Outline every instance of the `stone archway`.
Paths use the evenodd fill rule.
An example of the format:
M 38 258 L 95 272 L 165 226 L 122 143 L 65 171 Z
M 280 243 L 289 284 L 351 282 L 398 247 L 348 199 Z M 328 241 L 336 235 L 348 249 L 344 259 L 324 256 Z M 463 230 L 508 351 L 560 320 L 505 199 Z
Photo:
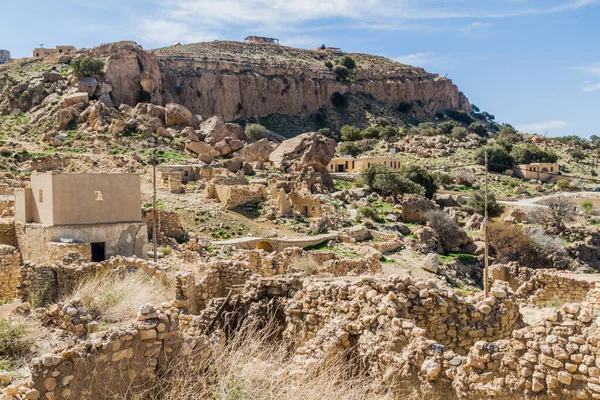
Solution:
M 259 241 L 256 245 L 256 249 L 268 251 L 266 252 L 273 252 L 274 250 L 274 249 L 270 242 L 265 240 L 261 240 L 263 241 Z

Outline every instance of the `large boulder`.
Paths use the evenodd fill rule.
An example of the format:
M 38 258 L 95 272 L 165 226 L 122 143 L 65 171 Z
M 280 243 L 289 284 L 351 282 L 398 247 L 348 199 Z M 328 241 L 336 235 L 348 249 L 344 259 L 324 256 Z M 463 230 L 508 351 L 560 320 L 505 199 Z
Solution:
M 181 105 L 173 103 L 169 103 L 166 107 L 165 118 L 166 127 L 178 125 L 182 126 L 188 126 L 192 125 L 192 113 L 185 107 Z
M 245 146 L 241 149 L 233 154 L 234 157 L 239 157 L 248 163 L 260 161 L 268 161 L 270 155 L 274 149 L 267 139 L 261 139 L 261 140 Z
M 189 141 L 191 142 L 186 143 L 186 149 L 198 155 L 206 154 L 214 157 L 218 157 L 221 153 L 213 147 L 203 142 Z
M 435 205 L 431 201 L 424 197 L 414 194 L 408 194 L 403 197 L 402 202 L 402 221 L 410 223 L 426 223 L 426 212 L 430 210 L 435 209 Z
M 95 78 L 91 77 L 85 77 L 81 79 L 80 79 L 78 83 L 77 82 L 77 87 L 80 92 L 87 92 L 90 97 L 92 97 L 96 91 L 98 84 L 97 80 Z
M 89 101 L 89 96 L 87 92 L 76 92 L 71 94 L 65 95 L 62 99 L 60 103 L 60 108 L 65 108 L 76 105 L 87 105 Z
M 283 141 L 269 156 L 269 160 L 276 169 L 284 171 L 299 171 L 307 167 L 313 167 L 316 171 L 323 172 L 327 171 L 326 167 L 335 153 L 336 147 L 336 142 L 332 139 L 326 137 L 316 132 L 312 132 L 302 134 L 291 139 Z
M 478 231 L 482 230 L 482 226 L 484 221 L 484 217 L 481 214 L 475 213 L 468 219 L 465 225 L 465 229 L 469 231 Z

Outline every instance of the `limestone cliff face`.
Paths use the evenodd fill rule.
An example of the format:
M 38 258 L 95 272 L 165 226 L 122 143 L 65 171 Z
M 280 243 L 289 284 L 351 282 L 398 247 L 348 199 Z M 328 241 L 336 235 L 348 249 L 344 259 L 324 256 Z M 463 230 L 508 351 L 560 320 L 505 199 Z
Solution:
M 439 109 L 470 109 L 468 100 L 449 79 L 428 73 L 422 69 L 406 66 L 383 58 L 357 54 L 351 54 L 359 63 L 350 83 L 336 81 L 336 75 L 324 65 L 324 55 L 316 51 L 292 49 L 274 45 L 253 45 L 227 42 L 215 44 L 203 44 L 184 46 L 180 49 L 165 49 L 156 51 L 156 57 L 160 70 L 164 102 L 176 102 L 201 115 L 218 115 L 227 120 L 243 117 L 262 116 L 273 114 L 311 114 L 323 106 L 331 104 L 331 98 L 334 92 L 366 93 L 394 107 L 401 102 L 422 102 L 427 110 L 434 112 Z

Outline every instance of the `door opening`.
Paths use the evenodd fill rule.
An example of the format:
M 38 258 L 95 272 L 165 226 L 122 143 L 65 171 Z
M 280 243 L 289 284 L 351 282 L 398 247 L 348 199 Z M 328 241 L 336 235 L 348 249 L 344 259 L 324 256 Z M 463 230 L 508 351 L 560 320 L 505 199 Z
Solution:
M 99 242 L 97 243 L 91 243 L 91 261 L 96 262 L 106 261 L 105 246 L 105 242 Z

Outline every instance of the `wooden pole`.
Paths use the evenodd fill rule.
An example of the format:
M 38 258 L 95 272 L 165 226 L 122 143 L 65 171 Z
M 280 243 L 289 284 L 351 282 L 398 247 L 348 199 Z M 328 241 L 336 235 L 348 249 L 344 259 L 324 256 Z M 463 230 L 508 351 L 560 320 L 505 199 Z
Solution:
M 484 198 L 484 240 L 485 245 L 484 260 L 484 295 L 486 298 L 489 294 L 489 280 L 488 251 L 489 247 L 488 232 L 488 154 L 486 150 L 485 155 L 485 181 Z
M 154 249 L 153 254 L 154 261 L 156 264 L 157 260 L 158 249 L 157 246 L 157 219 L 156 196 L 156 158 L 154 155 L 152 164 L 153 166 L 153 245 Z

